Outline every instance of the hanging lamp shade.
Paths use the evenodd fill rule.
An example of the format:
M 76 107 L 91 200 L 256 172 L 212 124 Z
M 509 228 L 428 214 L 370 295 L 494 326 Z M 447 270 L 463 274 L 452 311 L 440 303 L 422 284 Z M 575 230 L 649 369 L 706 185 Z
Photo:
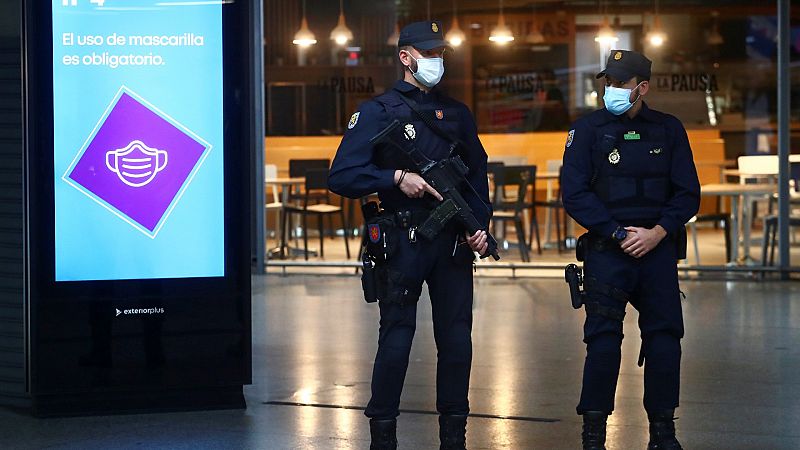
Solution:
M 449 31 L 445 36 L 445 40 L 446 40 L 454 47 L 458 47 L 466 41 L 466 36 L 464 32 L 460 29 L 458 19 L 455 15 Z
M 719 13 L 715 11 L 712 12 L 713 21 L 712 28 L 710 32 L 707 37 L 707 43 L 710 45 L 720 45 L 724 43 L 724 40 L 718 29 L 718 17 Z
M 545 42 L 545 38 L 541 31 L 534 26 L 531 29 L 531 31 L 526 38 L 526 42 L 532 44 L 541 44 Z
M 647 33 L 646 38 L 647 42 L 649 42 L 651 46 L 656 47 L 660 47 L 666 42 L 667 38 L 666 34 L 663 31 L 661 26 L 660 19 L 659 15 L 655 15 L 654 19 L 653 28 Z
M 354 36 L 352 32 L 346 25 L 345 16 L 343 12 L 340 12 L 338 23 L 336 27 L 331 31 L 330 38 L 332 40 L 338 45 L 343 46 L 349 42 L 353 40 Z
M 308 47 L 317 43 L 315 36 L 308 27 L 307 21 L 304 15 L 303 16 L 300 29 L 294 34 L 293 44 L 297 45 L 301 47 Z
M 598 35 L 593 39 L 597 42 L 602 45 L 611 45 L 619 41 L 619 39 L 614 31 L 611 27 L 608 20 L 608 16 L 605 16 L 601 25 L 598 31 Z
M 724 43 L 724 40 L 722 36 L 715 25 L 710 33 L 707 38 L 707 43 L 710 45 L 720 45 Z
M 501 12 L 498 22 L 497 26 L 492 30 L 490 35 L 489 40 L 500 45 L 504 45 L 507 44 L 515 39 L 511 30 L 505 23 L 504 17 Z
M 545 38 L 540 29 L 536 27 L 536 15 L 535 13 L 536 3 L 532 1 L 532 17 L 531 28 L 529 33 L 525 39 L 526 43 L 533 44 L 541 44 L 545 42 Z

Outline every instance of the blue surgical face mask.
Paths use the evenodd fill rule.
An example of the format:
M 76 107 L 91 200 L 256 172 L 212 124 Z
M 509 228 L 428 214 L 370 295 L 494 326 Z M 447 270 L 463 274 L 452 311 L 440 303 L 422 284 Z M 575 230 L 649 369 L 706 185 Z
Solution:
M 423 58 L 414 58 L 409 52 L 409 56 L 417 62 L 417 71 L 412 73 L 415 79 L 428 88 L 432 88 L 439 83 L 444 73 L 443 58 L 439 57 Z
M 607 110 L 615 115 L 622 115 L 632 107 L 635 102 L 639 100 L 640 95 L 631 103 L 630 98 L 633 89 L 618 88 L 611 86 L 606 86 L 603 99 Z

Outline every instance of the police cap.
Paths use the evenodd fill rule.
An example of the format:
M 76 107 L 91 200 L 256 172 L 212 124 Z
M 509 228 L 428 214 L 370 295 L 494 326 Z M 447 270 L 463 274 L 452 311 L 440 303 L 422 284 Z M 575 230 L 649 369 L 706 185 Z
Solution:
M 643 55 L 637 52 L 626 50 L 611 50 L 604 70 L 597 74 L 596 78 L 601 78 L 607 75 L 624 82 L 629 80 L 636 76 L 641 80 L 649 80 L 651 76 L 651 68 L 652 62 Z
M 443 29 L 440 21 L 425 21 L 412 23 L 407 25 L 401 30 L 398 43 L 398 47 L 411 46 L 420 50 L 429 50 L 440 47 L 450 47 L 448 43 L 444 40 Z

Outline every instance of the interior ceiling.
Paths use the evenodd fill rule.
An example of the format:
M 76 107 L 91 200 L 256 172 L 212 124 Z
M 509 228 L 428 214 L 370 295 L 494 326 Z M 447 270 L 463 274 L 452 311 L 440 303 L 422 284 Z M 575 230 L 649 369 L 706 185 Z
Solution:
M 536 0 L 503 0 L 504 10 L 511 12 L 518 10 L 530 10 L 534 9 L 544 11 L 569 11 L 582 14 L 595 14 L 600 12 L 601 6 L 610 14 L 625 13 L 638 13 L 654 10 L 656 0 Z M 777 4 L 776 0 L 756 2 L 752 0 L 658 0 L 660 12 L 667 13 L 679 10 L 682 14 L 693 10 L 706 12 L 711 10 L 718 9 L 723 13 L 727 10 L 731 12 L 745 12 L 744 9 L 752 10 L 753 8 L 777 10 Z M 453 8 L 453 0 L 399 0 L 401 4 L 406 3 L 410 9 L 425 11 L 428 1 L 430 1 L 431 13 L 447 14 L 451 13 Z M 499 0 L 456 0 L 459 13 L 482 12 L 497 10 L 499 6 Z

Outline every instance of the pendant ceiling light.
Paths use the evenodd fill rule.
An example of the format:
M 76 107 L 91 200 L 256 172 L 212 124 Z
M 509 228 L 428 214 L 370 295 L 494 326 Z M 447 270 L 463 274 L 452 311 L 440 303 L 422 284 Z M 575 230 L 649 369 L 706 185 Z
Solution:
M 315 36 L 308 27 L 306 17 L 306 13 L 305 0 L 303 0 L 303 14 L 300 29 L 295 33 L 294 37 L 293 44 L 297 45 L 303 48 L 306 48 L 317 43 Z
M 497 26 L 492 30 L 490 35 L 489 40 L 498 44 L 499 45 L 505 45 L 511 42 L 515 39 L 511 30 L 505 23 L 503 12 L 503 5 L 502 0 L 499 0 L 499 17 Z
M 667 39 L 666 34 L 662 30 L 660 22 L 660 18 L 657 14 L 654 18 L 654 22 L 653 27 L 647 34 L 646 39 L 652 47 L 660 47 L 664 44 Z
M 334 41 L 337 45 L 342 46 L 346 45 L 348 42 L 353 40 L 353 35 L 352 31 L 348 28 L 346 24 L 345 17 L 343 9 L 343 0 L 340 0 L 340 12 L 337 25 L 332 31 L 330 35 L 330 39 Z
M 720 45 L 724 43 L 724 40 L 718 29 L 718 15 L 719 15 L 717 11 L 713 11 L 712 14 L 713 19 L 712 28 L 707 38 L 707 43 L 710 45 Z
M 603 21 L 598 31 L 598 35 L 593 39 L 601 45 L 610 46 L 614 44 L 619 41 L 619 39 L 614 31 L 611 27 L 609 23 L 608 16 L 604 16 Z
M 532 44 L 541 44 L 545 42 L 545 38 L 544 36 L 536 25 L 535 2 L 532 2 L 532 18 L 533 18 L 530 32 L 526 38 L 526 42 Z
M 655 8 L 654 13 L 653 26 L 651 30 L 646 34 L 646 40 L 651 46 L 656 47 L 660 47 L 664 44 L 667 39 L 666 35 L 663 31 L 661 25 L 659 11 L 659 5 L 658 0 L 655 0 Z
M 454 47 L 459 47 L 462 43 L 466 41 L 466 36 L 464 32 L 460 29 L 457 14 L 457 7 L 456 0 L 453 0 L 453 9 L 454 11 L 452 24 L 449 31 L 445 36 L 445 39 Z

